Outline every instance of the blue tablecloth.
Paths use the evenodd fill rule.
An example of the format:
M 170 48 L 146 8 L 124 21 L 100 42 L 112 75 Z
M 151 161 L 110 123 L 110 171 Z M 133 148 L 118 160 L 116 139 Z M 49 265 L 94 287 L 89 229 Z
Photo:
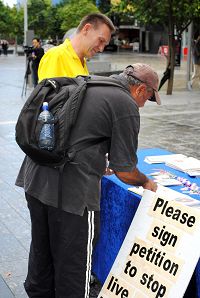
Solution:
M 131 223 L 140 201 L 141 197 L 127 190 L 130 186 L 120 181 L 114 174 L 110 176 L 105 176 L 102 178 L 101 201 L 101 215 L 100 238 L 95 248 L 93 256 L 93 271 L 101 283 L 103 284 L 112 266 L 122 244 Z M 161 149 L 154 148 L 150 149 L 138 150 L 138 167 L 144 174 L 149 174 L 158 169 L 163 169 L 169 171 L 177 176 L 184 177 L 200 186 L 200 178 L 192 178 L 179 171 L 177 171 L 168 167 L 163 164 L 147 164 L 144 160 L 145 156 L 150 155 L 158 155 L 171 154 L 171 152 Z M 198 296 L 200 298 L 200 261 L 196 268 L 195 274 Z M 182 186 L 172 186 L 171 188 L 177 191 L 181 192 Z M 190 196 L 200 200 L 200 195 L 192 195 Z

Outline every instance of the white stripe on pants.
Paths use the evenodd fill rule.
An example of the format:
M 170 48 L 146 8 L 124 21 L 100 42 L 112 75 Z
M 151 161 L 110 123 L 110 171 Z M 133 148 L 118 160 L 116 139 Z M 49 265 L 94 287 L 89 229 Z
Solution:
M 88 236 L 87 253 L 87 258 L 86 271 L 86 275 L 85 292 L 85 298 L 89 298 L 90 286 L 90 281 L 92 262 L 92 255 L 93 245 L 92 245 L 94 237 L 94 211 L 88 211 Z

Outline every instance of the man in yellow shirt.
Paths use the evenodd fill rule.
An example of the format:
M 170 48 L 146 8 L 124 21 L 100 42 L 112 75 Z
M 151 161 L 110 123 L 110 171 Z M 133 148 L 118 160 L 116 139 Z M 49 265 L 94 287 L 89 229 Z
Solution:
M 41 59 L 38 72 L 39 80 L 40 81 L 46 78 L 67 76 L 70 77 L 75 77 L 78 75 L 87 75 L 89 74 L 86 63 L 86 58 L 91 58 L 97 53 L 103 51 L 105 46 L 109 43 L 111 36 L 112 32 L 114 32 L 115 28 L 112 22 L 109 18 L 102 14 L 98 13 L 93 13 L 84 17 L 77 28 L 76 34 L 70 39 L 66 39 L 62 44 L 56 47 L 49 49 Z

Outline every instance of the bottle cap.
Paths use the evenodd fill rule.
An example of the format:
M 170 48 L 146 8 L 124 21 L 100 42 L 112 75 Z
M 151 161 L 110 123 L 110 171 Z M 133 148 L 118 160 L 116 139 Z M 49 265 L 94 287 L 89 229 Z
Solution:
M 44 110 L 48 110 L 48 102 L 43 102 L 42 110 L 43 109 Z

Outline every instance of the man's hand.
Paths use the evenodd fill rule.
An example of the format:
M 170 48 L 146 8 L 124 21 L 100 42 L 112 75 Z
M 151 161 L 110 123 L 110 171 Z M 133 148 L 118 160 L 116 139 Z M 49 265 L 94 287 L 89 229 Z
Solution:
M 35 60 L 37 58 L 33 52 L 32 55 L 32 59 Z
M 148 180 L 148 181 L 143 184 L 143 188 L 146 189 L 150 190 L 154 192 L 156 192 L 157 188 L 157 182 L 156 184 L 153 180 L 149 179 Z
M 108 152 L 105 156 L 106 162 L 106 169 L 104 175 L 110 175 L 114 174 L 114 171 L 111 169 L 109 167 Z
M 157 185 L 153 180 L 149 179 L 146 175 L 142 173 L 136 168 L 132 170 L 134 171 L 128 172 L 115 172 L 116 176 L 125 183 L 132 185 L 138 186 L 142 186 L 144 188 L 155 192 L 157 189 Z
M 106 168 L 104 175 L 110 175 L 114 174 L 113 170 L 107 167 Z

